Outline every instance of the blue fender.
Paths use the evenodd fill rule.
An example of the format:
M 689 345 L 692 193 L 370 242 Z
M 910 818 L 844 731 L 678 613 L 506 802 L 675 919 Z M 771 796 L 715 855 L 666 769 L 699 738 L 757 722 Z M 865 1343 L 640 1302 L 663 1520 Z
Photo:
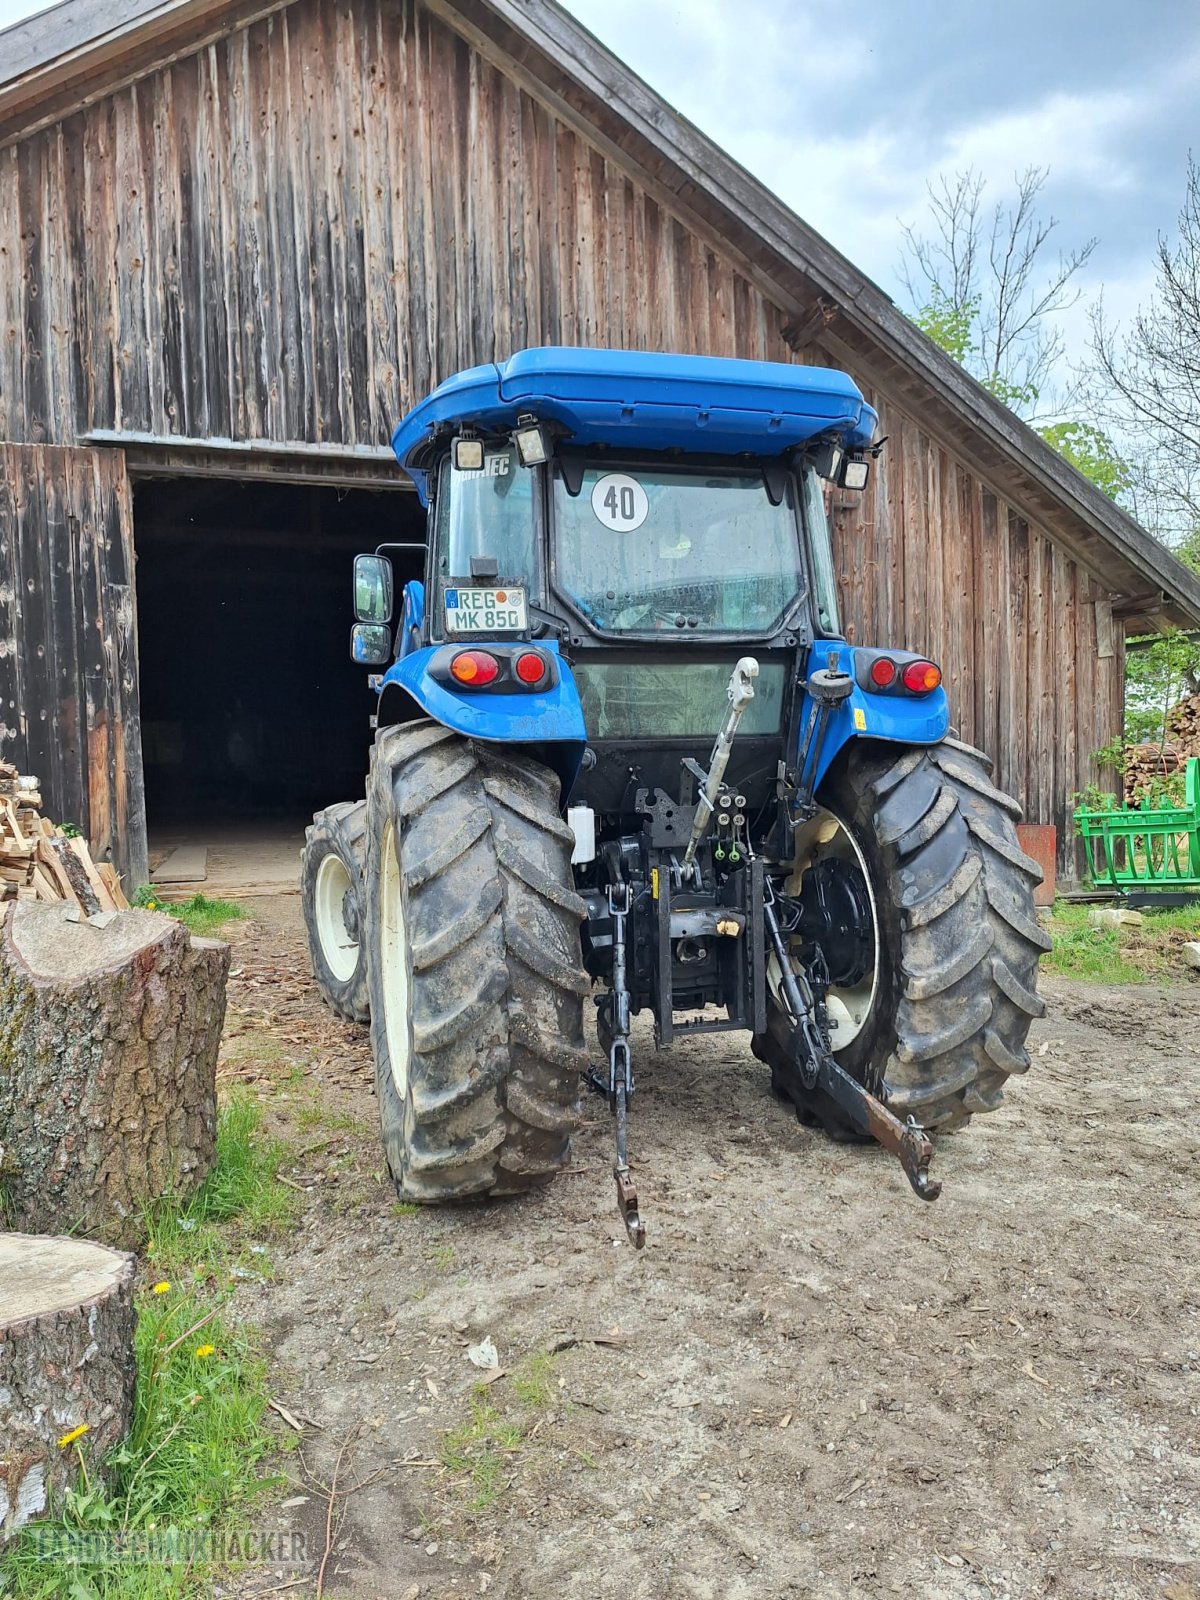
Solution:
M 411 580 L 405 584 L 403 592 L 402 609 L 397 655 L 398 659 L 403 659 L 419 648 L 419 639 L 424 620 L 425 604 L 425 591 L 423 581 Z
M 380 682 L 381 696 L 393 685 L 405 691 L 423 712 L 446 727 L 473 739 L 500 743 L 561 746 L 559 768 L 565 796 L 577 774 L 586 744 L 584 717 L 578 692 L 568 666 L 560 664 L 557 683 L 544 690 L 514 693 L 457 692 L 432 679 L 427 670 L 429 662 L 445 645 L 418 647 L 394 662 Z M 539 640 L 533 642 L 542 653 L 559 656 L 557 641 Z M 488 649 L 486 641 L 471 640 L 471 648 Z M 407 614 L 409 584 L 405 596 Z
M 909 745 L 930 745 L 938 743 L 949 732 L 949 710 L 945 690 L 940 687 L 926 695 L 878 694 L 863 690 L 856 684 L 850 696 L 832 711 L 817 766 L 813 787 L 817 790 L 843 748 L 855 738 Z M 843 641 L 815 641 L 808 662 L 808 671 L 829 666 L 831 654 L 836 655 L 838 670 L 855 675 L 854 648 Z M 812 702 L 806 698 L 799 725 L 802 737 L 808 723 Z

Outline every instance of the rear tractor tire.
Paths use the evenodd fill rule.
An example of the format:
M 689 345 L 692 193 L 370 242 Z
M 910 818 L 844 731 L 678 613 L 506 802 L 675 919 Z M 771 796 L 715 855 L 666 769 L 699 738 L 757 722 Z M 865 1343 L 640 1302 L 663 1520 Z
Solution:
M 570 859 L 574 839 L 559 815 L 559 780 L 550 770 L 424 720 L 379 732 L 368 789 L 368 833 L 365 884 L 371 1033 L 382 1134 L 389 1165 L 401 1197 L 421 1203 L 521 1192 L 549 1181 L 567 1160 L 586 1062 L 581 1009 L 590 984 L 583 969 L 579 933 L 585 906 L 574 890 Z
M 883 1086 L 890 1110 L 929 1129 L 949 1130 L 999 1106 L 1007 1077 L 1027 1070 L 1026 1036 L 1032 1020 L 1045 1012 L 1036 990 L 1037 962 L 1051 941 L 1037 921 L 1032 892 L 1042 872 L 1020 848 L 1015 829 L 1021 807 L 991 784 L 989 759 L 971 747 L 949 738 L 934 746 L 888 751 L 877 746 L 855 748 L 818 797 L 824 811 L 798 835 L 797 862 L 789 892 L 800 892 L 805 870 L 831 855 L 861 869 L 871 901 L 874 968 L 857 986 L 829 994 L 833 1054 L 843 1067 L 876 1094 Z M 754 1041 L 755 1053 L 771 1067 L 773 1088 L 795 1105 L 800 1118 L 838 1138 L 855 1137 L 844 1117 L 823 1095 L 804 1090 L 783 1046 L 788 1030 L 781 1007 L 774 1004 L 767 1034 Z
M 313 972 L 321 997 L 339 1017 L 364 1024 L 369 1015 L 365 948 L 361 936 L 366 824 L 366 801 L 340 803 L 317 813 L 306 833 L 301 875 L 303 913 Z

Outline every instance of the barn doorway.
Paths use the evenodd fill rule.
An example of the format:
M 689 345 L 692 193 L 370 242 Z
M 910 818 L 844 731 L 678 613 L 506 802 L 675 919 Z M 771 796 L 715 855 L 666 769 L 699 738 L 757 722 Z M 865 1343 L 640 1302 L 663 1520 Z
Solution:
M 134 520 L 142 740 L 151 879 L 172 892 L 230 893 L 295 886 L 304 827 L 324 804 L 363 796 L 375 698 L 364 671 L 349 659 L 352 557 L 383 542 L 423 540 L 424 512 L 412 492 L 198 477 L 144 480 L 134 487 Z M 409 563 L 393 554 L 398 585 L 421 573 L 421 556 L 415 552 Z

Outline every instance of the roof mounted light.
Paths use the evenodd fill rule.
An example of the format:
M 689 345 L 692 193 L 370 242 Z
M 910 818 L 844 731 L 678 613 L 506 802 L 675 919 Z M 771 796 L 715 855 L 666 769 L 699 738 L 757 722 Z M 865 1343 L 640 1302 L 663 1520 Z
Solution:
M 459 472 L 482 471 L 484 463 L 484 448 L 482 440 L 465 431 L 454 439 L 452 448 L 454 468 Z
M 843 458 L 843 449 L 835 439 L 824 438 L 810 452 L 811 462 L 818 476 L 828 481 L 837 481 Z
M 546 435 L 535 417 L 530 414 L 518 417 L 514 438 L 522 465 L 530 467 L 542 464 L 548 460 L 550 452 Z
M 870 464 L 862 455 L 855 455 L 846 458 L 843 463 L 838 481 L 841 487 L 854 491 L 864 490 L 869 478 Z

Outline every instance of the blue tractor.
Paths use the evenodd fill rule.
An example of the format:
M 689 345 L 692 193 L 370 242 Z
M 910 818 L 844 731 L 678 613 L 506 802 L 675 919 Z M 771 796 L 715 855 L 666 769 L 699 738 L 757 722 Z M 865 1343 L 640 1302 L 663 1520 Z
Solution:
M 649 1011 L 659 1047 L 684 1034 L 743 1030 L 781 1100 L 837 1138 L 875 1138 L 898 1157 L 917 1195 L 935 1198 L 929 1135 L 997 1107 L 1006 1077 L 1025 1069 L 1039 953 L 1049 946 L 1032 905 L 1039 871 L 1017 843 L 1018 804 L 992 786 L 986 757 L 953 738 L 938 664 L 903 648 L 852 646 L 841 633 L 825 489 L 862 490 L 877 452 L 875 413 L 846 374 L 821 368 L 624 351 L 540 348 L 455 375 L 402 420 L 392 444 L 429 514 L 424 576 L 394 598 L 389 546 L 355 560 L 353 657 L 379 669 L 377 727 L 365 799 L 317 815 L 304 854 L 304 904 L 314 968 L 324 997 L 345 1016 L 369 1017 L 384 1145 L 401 1196 L 421 1203 L 520 1192 L 549 1181 L 565 1161 L 584 1082 L 605 1094 L 615 1116 L 617 1202 L 635 1245 L 645 1236 L 626 1153 L 626 1114 L 634 1089 L 632 1017 Z M 594 1000 L 600 1059 L 589 1063 L 582 1017 Z

